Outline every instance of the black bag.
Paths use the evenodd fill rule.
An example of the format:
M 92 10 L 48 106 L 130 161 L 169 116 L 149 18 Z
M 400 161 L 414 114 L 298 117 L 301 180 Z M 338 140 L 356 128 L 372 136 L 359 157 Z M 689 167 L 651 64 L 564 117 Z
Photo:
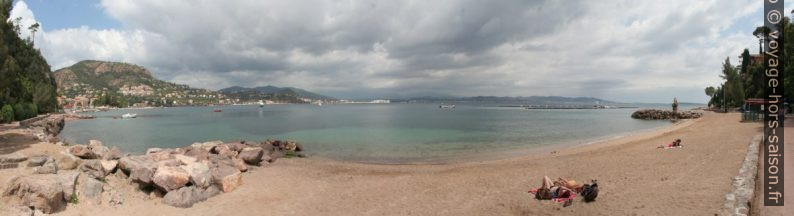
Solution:
M 598 190 L 598 185 L 596 181 L 592 181 L 594 182 L 591 184 L 585 184 L 581 193 L 583 197 L 585 202 L 591 202 L 595 200 L 598 195 L 599 189 Z

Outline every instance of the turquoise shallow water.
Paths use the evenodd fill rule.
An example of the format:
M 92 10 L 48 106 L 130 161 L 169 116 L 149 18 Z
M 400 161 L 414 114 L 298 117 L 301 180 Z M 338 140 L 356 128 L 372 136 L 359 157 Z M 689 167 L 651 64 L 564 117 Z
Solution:
M 117 146 L 126 152 L 140 153 L 151 147 L 182 147 L 192 143 L 213 140 L 261 140 L 268 138 L 297 140 L 305 146 L 308 154 L 344 160 L 371 162 L 415 162 L 454 157 L 460 157 L 514 149 L 527 149 L 649 129 L 669 125 L 669 121 L 649 121 L 630 119 L 630 115 L 635 109 L 565 110 L 528 110 L 477 104 L 472 105 L 460 104 L 454 109 L 439 109 L 437 104 L 351 104 L 318 106 L 312 105 L 269 105 L 262 108 L 255 106 L 223 106 L 223 112 L 211 112 L 215 107 L 192 107 L 121 110 L 97 113 L 98 119 L 68 122 L 61 136 L 70 143 L 85 143 L 90 139 L 100 139 L 107 145 Z M 134 119 L 112 119 L 127 112 L 136 113 L 140 116 Z

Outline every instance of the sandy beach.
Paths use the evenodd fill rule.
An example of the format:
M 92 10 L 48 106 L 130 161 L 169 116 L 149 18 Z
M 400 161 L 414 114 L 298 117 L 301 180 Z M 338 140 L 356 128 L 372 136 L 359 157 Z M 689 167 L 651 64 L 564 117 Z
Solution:
M 70 204 L 66 210 L 55 215 L 336 215 L 613 215 L 712 215 L 718 212 L 724 201 L 724 196 L 731 188 L 731 178 L 737 174 L 750 140 L 760 132 L 761 125 L 757 123 L 739 123 L 739 113 L 724 114 L 706 113 L 704 117 L 657 130 L 638 133 L 585 146 L 562 147 L 554 153 L 538 153 L 506 159 L 445 164 L 407 165 L 386 165 L 343 162 L 314 157 L 299 159 L 281 159 L 269 167 L 253 168 L 243 176 L 243 185 L 232 192 L 219 195 L 185 209 L 168 206 L 131 188 L 124 191 L 125 201 L 121 206 L 95 205 L 86 203 Z M 559 203 L 535 200 L 527 191 L 532 187 L 538 187 L 544 175 L 553 178 L 562 177 L 584 182 L 594 178 L 599 181 L 601 192 L 596 202 L 585 203 L 578 197 L 572 205 L 564 208 Z M 31 154 L 38 152 L 55 153 L 61 148 L 50 143 L 27 143 L 12 148 L 4 146 L 2 151 L 21 151 Z M 684 149 L 656 149 L 676 138 L 683 139 Z M 0 181 L 6 181 L 16 169 L 0 170 Z M 12 143 L 24 143 L 24 138 L 16 138 Z M 123 184 L 111 178 L 108 184 Z M 5 130 L 0 136 L 9 137 L 9 130 Z

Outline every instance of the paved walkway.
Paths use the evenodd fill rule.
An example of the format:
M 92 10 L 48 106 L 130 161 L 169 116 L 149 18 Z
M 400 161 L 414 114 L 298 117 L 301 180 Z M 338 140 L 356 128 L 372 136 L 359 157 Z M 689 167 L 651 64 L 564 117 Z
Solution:
M 784 130 L 785 137 L 784 138 L 784 181 L 785 185 L 784 192 L 785 195 L 784 206 L 763 206 L 762 194 L 763 192 L 757 185 L 756 196 L 756 202 L 761 208 L 756 208 L 753 212 L 757 215 L 794 215 L 794 116 L 787 116 Z M 761 151 L 762 155 L 763 151 Z

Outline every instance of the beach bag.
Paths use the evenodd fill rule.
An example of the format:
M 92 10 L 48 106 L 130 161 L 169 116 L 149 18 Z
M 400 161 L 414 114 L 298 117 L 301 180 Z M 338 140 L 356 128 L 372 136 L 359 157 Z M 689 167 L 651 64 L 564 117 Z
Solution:
M 581 193 L 583 197 L 585 202 L 591 202 L 595 200 L 598 195 L 598 184 L 594 181 L 593 184 L 585 184 Z

